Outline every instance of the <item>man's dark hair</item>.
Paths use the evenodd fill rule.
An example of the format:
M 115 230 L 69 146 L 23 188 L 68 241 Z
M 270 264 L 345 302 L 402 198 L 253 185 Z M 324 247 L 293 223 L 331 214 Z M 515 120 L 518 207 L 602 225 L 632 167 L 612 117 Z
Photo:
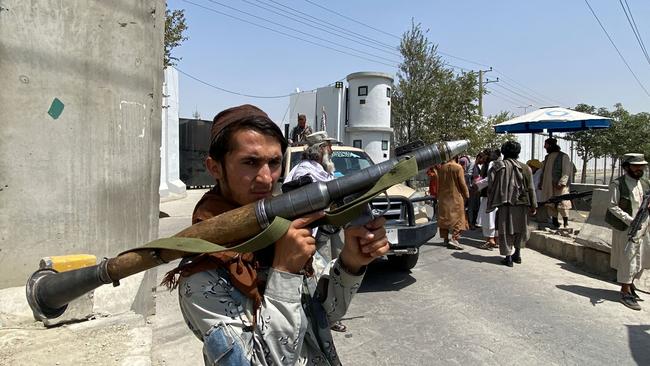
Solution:
M 501 146 L 501 150 L 500 150 L 503 155 L 504 159 L 517 159 L 519 156 L 521 150 L 521 146 L 518 142 L 514 141 L 507 141 Z
M 213 159 L 222 163 L 226 154 L 230 152 L 235 148 L 232 136 L 237 132 L 243 130 L 253 130 L 267 136 L 275 137 L 281 147 L 282 153 L 286 150 L 288 143 L 279 127 L 272 121 L 268 118 L 263 116 L 255 115 L 244 119 L 236 123 L 233 123 L 225 127 L 213 140 L 209 149 L 209 156 Z
M 561 149 L 559 145 L 557 143 L 557 139 L 550 137 L 545 140 L 545 144 L 549 145 L 548 146 L 547 151 L 550 153 L 555 152 L 559 152 Z

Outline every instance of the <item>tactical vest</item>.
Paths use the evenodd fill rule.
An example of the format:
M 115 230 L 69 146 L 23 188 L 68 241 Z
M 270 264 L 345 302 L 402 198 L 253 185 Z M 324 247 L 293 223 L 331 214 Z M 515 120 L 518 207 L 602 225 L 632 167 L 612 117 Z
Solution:
M 618 207 L 631 216 L 635 215 L 632 213 L 631 192 L 625 181 L 625 175 L 616 179 L 619 187 L 619 200 Z M 605 221 L 613 228 L 620 231 L 628 230 L 627 229 L 629 225 L 624 222 L 617 217 L 607 208 L 605 216 Z M 641 178 L 640 180 L 643 192 L 647 192 L 650 187 L 650 181 L 645 178 Z

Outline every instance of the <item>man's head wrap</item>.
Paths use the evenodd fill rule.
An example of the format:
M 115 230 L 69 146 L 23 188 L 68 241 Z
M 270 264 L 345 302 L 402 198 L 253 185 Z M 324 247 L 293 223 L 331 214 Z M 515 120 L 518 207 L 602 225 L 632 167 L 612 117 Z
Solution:
M 247 118 L 258 116 L 264 117 L 270 120 L 267 114 L 257 107 L 249 104 L 245 104 L 221 111 L 214 117 L 211 132 L 211 143 L 214 142 L 224 128 L 234 123 L 240 122 Z

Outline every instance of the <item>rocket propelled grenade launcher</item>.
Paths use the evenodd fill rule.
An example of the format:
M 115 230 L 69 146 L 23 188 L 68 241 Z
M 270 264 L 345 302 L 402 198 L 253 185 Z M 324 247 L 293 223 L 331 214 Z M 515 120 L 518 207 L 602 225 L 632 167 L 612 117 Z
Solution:
M 306 214 L 326 209 L 332 203 L 352 195 L 366 192 L 381 178 L 398 164 L 399 159 L 391 159 L 346 176 L 327 182 L 312 183 L 284 194 L 252 203 L 227 212 L 191 226 L 176 234 L 173 238 L 197 238 L 226 247 L 253 237 L 263 231 L 277 217 L 292 220 Z M 100 264 L 80 269 L 57 273 L 52 270 L 39 270 L 30 277 L 26 285 L 27 299 L 36 317 L 42 320 L 56 318 L 64 313 L 69 302 L 102 285 L 111 283 L 118 285 L 120 279 L 197 252 L 187 250 L 155 249 L 154 241 L 142 247 L 120 254 L 114 258 L 104 259 Z M 469 148 L 467 140 L 459 140 L 425 146 L 411 151 L 408 155 L 417 162 L 418 170 L 423 170 L 433 165 L 445 162 Z

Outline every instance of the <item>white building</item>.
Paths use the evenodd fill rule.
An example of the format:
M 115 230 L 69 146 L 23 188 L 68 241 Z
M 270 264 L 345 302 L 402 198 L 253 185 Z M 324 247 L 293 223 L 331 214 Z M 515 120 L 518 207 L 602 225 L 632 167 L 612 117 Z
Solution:
M 165 68 L 164 72 L 163 93 L 161 143 L 160 154 L 161 158 L 160 171 L 160 180 L 159 193 L 162 201 L 185 197 L 186 195 L 186 184 L 180 180 L 179 157 L 179 98 L 178 71 L 172 66 Z
M 329 136 L 333 137 L 347 145 L 363 148 L 376 163 L 384 161 L 389 158 L 393 130 L 390 126 L 391 118 L 391 98 L 393 78 L 388 74 L 376 72 L 357 72 L 347 76 L 348 87 L 344 88 L 343 82 L 338 82 L 333 86 L 325 86 L 314 91 L 294 93 L 290 98 L 289 117 L 284 123 L 289 125 L 288 132 L 297 124 L 297 114 L 306 114 L 308 123 L 314 131 L 326 130 Z

